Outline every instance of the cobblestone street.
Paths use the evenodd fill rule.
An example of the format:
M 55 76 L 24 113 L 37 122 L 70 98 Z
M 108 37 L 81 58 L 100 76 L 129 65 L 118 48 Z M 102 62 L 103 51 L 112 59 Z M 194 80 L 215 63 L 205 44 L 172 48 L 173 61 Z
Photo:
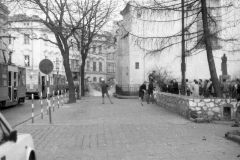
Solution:
M 176 114 L 170 112 L 153 104 L 148 105 L 145 101 L 142 106 L 139 99 L 119 99 L 113 98 L 114 104 L 110 104 L 108 99 L 105 100 L 105 104 L 102 104 L 101 97 L 88 97 L 74 104 L 65 104 L 58 109 L 56 108 L 52 115 L 53 124 L 49 124 L 48 116 L 45 111 L 43 120 L 39 115 L 35 120 L 34 125 L 30 121 L 15 128 L 20 132 L 24 132 L 31 133 L 34 139 L 38 160 L 93 160 L 144 160 L 149 159 L 176 160 L 236 160 L 240 159 L 240 145 L 224 138 L 224 134 L 228 131 L 236 129 L 224 124 L 196 124 Z

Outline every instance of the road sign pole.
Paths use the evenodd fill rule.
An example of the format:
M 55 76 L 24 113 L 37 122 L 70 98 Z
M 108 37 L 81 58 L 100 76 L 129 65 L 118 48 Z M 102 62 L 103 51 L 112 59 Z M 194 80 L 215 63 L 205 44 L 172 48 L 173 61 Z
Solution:
M 49 75 L 47 75 L 47 96 L 48 106 L 49 118 L 49 122 L 52 123 L 51 110 L 51 105 L 50 102 L 51 104 L 50 99 L 50 94 L 49 81 Z

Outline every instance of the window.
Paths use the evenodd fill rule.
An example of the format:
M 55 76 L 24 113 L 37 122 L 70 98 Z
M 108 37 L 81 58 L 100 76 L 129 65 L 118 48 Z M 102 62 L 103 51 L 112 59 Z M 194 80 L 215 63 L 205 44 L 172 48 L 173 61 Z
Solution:
M 3 65 L 2 68 L 2 86 L 7 86 L 8 85 L 7 82 L 8 78 L 7 77 L 8 70 L 7 69 L 7 65 Z
M 108 64 L 108 69 L 107 67 L 108 71 L 108 72 L 112 72 L 112 68 L 111 64 Z
M 24 44 L 30 44 L 30 35 L 28 34 L 24 34 Z
M 95 77 L 93 77 L 93 81 L 96 82 L 97 80 L 97 78 Z
M 25 55 L 24 58 L 24 65 L 25 67 L 29 67 L 30 65 L 30 59 L 29 55 Z
M 139 69 L 139 62 L 136 62 L 135 65 L 135 69 Z
M 90 61 L 87 61 L 87 66 L 86 70 L 89 71 L 90 71 Z
M 96 62 L 93 62 L 93 71 L 96 71 Z
M 93 53 L 97 52 L 96 51 L 96 47 L 97 46 L 93 45 Z
M 113 70 L 114 74 L 116 70 L 116 67 L 114 63 L 113 65 Z
M 107 55 L 107 59 L 109 60 L 113 60 L 114 58 L 114 54 L 110 53 Z
M 101 73 L 102 69 L 102 62 L 99 62 L 99 70 Z
M 102 77 L 99 77 L 99 82 L 101 82 Z
M 102 54 L 102 46 L 100 44 L 99 49 L 99 54 Z

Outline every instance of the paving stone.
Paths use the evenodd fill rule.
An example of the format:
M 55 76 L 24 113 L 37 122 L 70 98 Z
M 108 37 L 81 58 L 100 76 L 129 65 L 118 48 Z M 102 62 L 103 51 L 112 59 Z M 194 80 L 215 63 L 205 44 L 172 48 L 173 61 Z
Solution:
M 176 159 L 181 160 L 196 159 L 213 160 L 224 159 L 238 160 L 240 146 L 237 144 L 224 138 L 224 134 L 231 129 L 230 125 L 212 124 L 199 124 L 193 123 L 182 117 L 165 109 L 152 104 L 143 103 L 143 107 L 138 99 L 117 99 L 113 98 L 114 104 L 110 104 L 106 99 L 106 104 L 101 104 L 101 97 L 88 97 L 74 104 L 65 104 L 58 109 L 56 108 L 52 115 L 52 124 L 49 123 L 48 115 L 44 112 L 44 120 L 39 116 L 35 118 L 35 123 L 27 122 L 15 128 L 20 132 L 33 134 L 37 156 L 39 160 L 59 160 L 63 159 L 76 160 L 82 159 L 87 160 L 97 159 L 98 160 L 134 160 L 159 159 L 168 160 Z

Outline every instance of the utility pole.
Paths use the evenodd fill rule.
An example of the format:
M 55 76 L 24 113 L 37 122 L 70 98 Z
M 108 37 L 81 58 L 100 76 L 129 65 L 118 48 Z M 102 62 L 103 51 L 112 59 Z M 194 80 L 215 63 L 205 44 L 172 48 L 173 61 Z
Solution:
M 183 95 L 185 95 L 186 91 L 185 90 L 186 83 L 185 78 L 186 67 L 185 58 L 185 25 L 184 23 L 185 19 L 184 15 L 185 16 L 184 4 L 185 4 L 184 0 L 181 0 L 182 6 L 182 57 L 181 55 L 182 61 L 181 66 L 182 78 L 181 93 Z

